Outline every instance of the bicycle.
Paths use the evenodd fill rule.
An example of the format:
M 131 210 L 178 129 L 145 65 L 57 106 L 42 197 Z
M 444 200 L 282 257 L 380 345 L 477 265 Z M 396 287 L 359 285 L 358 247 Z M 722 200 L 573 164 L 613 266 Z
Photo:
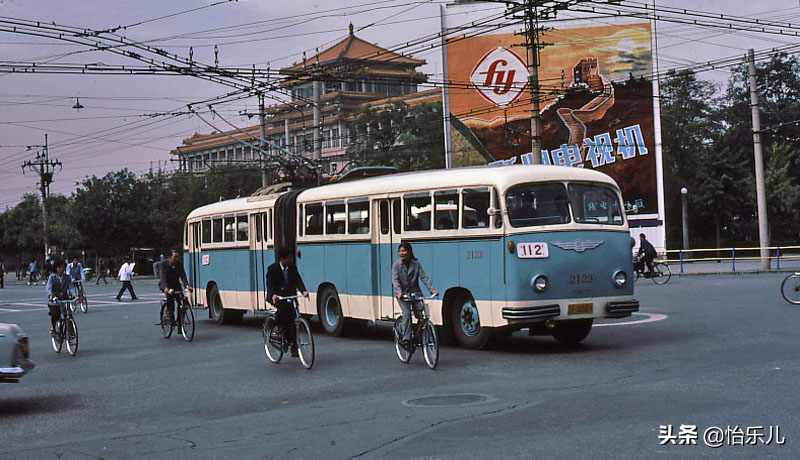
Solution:
M 193 340 L 195 329 L 195 320 L 191 304 L 182 290 L 176 291 L 170 288 L 169 295 L 177 297 L 176 300 L 177 306 L 176 310 L 177 316 L 176 320 L 170 321 L 165 317 L 167 310 L 167 299 L 162 300 L 160 311 L 160 322 L 156 324 L 161 326 L 162 334 L 164 338 L 168 339 L 171 337 L 174 327 L 178 328 L 185 341 L 190 342 Z
M 781 283 L 781 293 L 784 299 L 788 302 L 795 305 L 800 305 L 800 271 L 787 276 Z
M 418 293 L 403 294 L 400 300 L 412 303 L 412 312 L 417 319 L 416 324 L 411 323 L 412 331 L 412 337 L 409 343 L 404 346 L 402 342 L 403 333 L 402 328 L 402 316 L 395 321 L 393 331 L 396 353 L 401 362 L 408 363 L 417 347 L 422 347 L 425 361 L 429 368 L 433 370 L 438 365 L 439 355 L 439 347 L 438 338 L 433 324 L 430 320 L 427 303 L 424 301 L 436 297 L 436 296 L 425 297 Z M 422 304 L 422 308 L 416 308 L 418 304 Z
M 283 301 L 291 301 L 293 305 L 295 315 L 294 326 L 296 329 L 296 344 L 299 358 L 304 368 L 309 369 L 314 365 L 315 353 L 313 337 L 309 324 L 300 314 L 297 299 L 301 296 L 295 295 L 283 297 L 278 296 L 276 300 Z M 289 343 L 285 335 L 285 331 L 275 323 L 274 313 L 270 312 L 265 320 L 262 333 L 263 337 L 265 354 L 272 363 L 279 363 L 285 353 L 289 350 Z
M 669 266 L 664 262 L 660 262 L 654 261 L 652 266 L 653 268 L 652 272 L 644 272 L 645 264 L 643 259 L 634 258 L 634 271 L 635 281 L 642 277 L 651 278 L 655 284 L 661 285 L 665 284 L 671 279 L 671 272 Z
M 87 313 L 88 309 L 88 300 L 85 294 L 83 287 L 82 281 L 73 281 L 73 284 L 78 294 L 77 297 L 77 302 L 80 308 L 83 313 Z M 74 305 L 72 305 L 74 313 Z
M 78 343 L 78 332 L 77 325 L 72 314 L 75 308 L 73 304 L 74 300 L 60 300 L 56 298 L 52 301 L 59 306 L 60 316 L 55 323 L 54 329 L 51 333 L 51 343 L 53 348 L 56 353 L 60 353 L 63 344 L 66 338 L 68 352 L 72 357 L 77 353 Z

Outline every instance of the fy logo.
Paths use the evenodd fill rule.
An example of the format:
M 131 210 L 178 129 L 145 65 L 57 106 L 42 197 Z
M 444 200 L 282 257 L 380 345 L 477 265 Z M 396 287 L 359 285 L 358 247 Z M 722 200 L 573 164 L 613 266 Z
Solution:
M 526 63 L 515 53 L 506 48 L 497 47 L 485 54 L 478 62 L 470 75 L 470 81 L 484 98 L 495 105 L 504 106 L 514 102 L 523 92 L 527 86 L 529 74 Z

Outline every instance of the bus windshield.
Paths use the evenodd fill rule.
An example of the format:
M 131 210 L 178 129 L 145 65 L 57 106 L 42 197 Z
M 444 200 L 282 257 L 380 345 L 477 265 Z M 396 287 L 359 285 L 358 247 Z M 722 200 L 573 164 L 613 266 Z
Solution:
M 619 201 L 616 193 L 612 188 L 595 184 L 569 184 L 569 194 L 575 221 L 581 223 L 588 223 L 612 225 L 623 225 L 624 222 Z
M 565 186 L 559 183 L 552 183 L 548 184 L 523 184 L 510 188 L 506 194 L 506 202 L 510 224 L 514 227 L 521 227 L 543 225 L 561 224 L 570 222 L 569 203 Z

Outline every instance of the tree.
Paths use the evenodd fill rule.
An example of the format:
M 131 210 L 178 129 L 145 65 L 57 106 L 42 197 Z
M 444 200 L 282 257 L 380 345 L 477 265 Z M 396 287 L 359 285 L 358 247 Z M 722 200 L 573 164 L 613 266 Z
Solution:
M 101 178 L 94 176 L 83 181 L 80 188 L 73 194 L 72 218 L 78 230 L 98 253 L 105 255 L 125 253 L 132 247 L 145 245 L 152 241 L 153 231 L 148 223 L 149 203 L 149 191 L 146 183 L 137 180 L 134 174 L 126 169 L 116 172 L 112 172 Z
M 422 103 L 411 107 L 401 101 L 397 101 L 388 107 L 367 107 L 359 112 L 350 129 L 350 143 L 347 149 L 347 154 L 355 163 L 366 166 L 375 165 L 394 166 L 403 171 L 439 168 L 444 167 L 442 111 L 440 103 Z
M 5 253 L 21 253 L 27 256 L 38 256 L 43 253 L 43 226 L 41 206 L 38 195 L 29 193 L 23 196 L 23 201 L 3 213 L 2 245 Z

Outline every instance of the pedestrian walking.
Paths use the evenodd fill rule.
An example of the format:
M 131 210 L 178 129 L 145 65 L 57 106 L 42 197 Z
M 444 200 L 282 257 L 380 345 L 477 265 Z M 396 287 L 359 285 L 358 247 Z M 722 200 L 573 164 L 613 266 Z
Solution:
M 34 259 L 29 265 L 29 278 L 28 285 L 32 285 L 33 284 L 37 281 L 37 277 L 38 271 L 37 263 Z
M 120 268 L 118 275 L 119 280 L 123 283 L 121 288 L 116 298 L 117 301 L 121 301 L 121 296 L 127 288 L 133 300 L 138 300 L 133 289 L 131 281 L 131 277 L 135 275 L 134 270 L 135 263 L 128 257 Z
M 6 268 L 3 259 L 0 259 L 0 289 L 4 288 L 4 279 Z
M 97 263 L 97 274 L 96 285 L 98 285 L 102 277 L 104 284 L 108 284 L 107 278 L 108 266 L 106 259 L 101 257 Z

